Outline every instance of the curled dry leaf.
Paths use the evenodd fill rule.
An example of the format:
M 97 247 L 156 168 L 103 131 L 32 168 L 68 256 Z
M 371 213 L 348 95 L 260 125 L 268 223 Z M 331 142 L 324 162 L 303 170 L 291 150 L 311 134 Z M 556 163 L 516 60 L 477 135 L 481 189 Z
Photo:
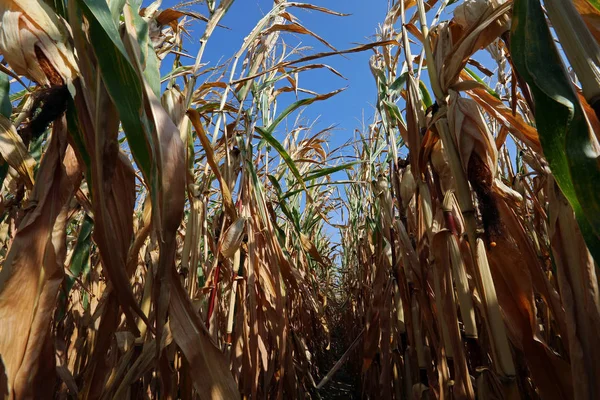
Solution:
M 463 35 L 457 40 L 453 41 L 451 50 L 445 53 L 445 58 L 442 69 L 437 68 L 441 90 L 446 94 L 449 88 L 454 84 L 470 57 L 478 50 L 487 46 L 508 30 L 511 27 L 506 23 L 507 15 L 512 5 L 511 1 L 497 6 L 489 6 L 477 21 L 477 22 L 464 31 Z
M 63 277 L 63 265 L 66 254 L 65 244 L 67 216 L 70 208 L 68 202 L 79 183 L 81 175 L 75 154 L 66 142 L 66 124 L 60 120 L 55 123 L 51 143 L 41 163 L 37 181 L 32 194 L 32 200 L 36 205 L 22 221 L 0 272 L 0 323 L 2 330 L 0 337 L 0 353 L 4 362 L 10 396 L 21 398 L 46 397 L 48 393 L 46 383 L 55 376 L 54 365 L 54 343 L 49 324 L 54 311 L 56 297 Z
M 15 128 L 9 119 L 0 114 L 0 153 L 5 161 L 18 172 L 28 189 L 33 188 L 34 178 L 33 170 L 35 162 L 27 150 L 21 138 L 18 134 Z
M 600 393 L 599 381 L 593 377 L 600 366 L 600 358 L 598 346 L 594 345 L 594 339 L 600 331 L 600 291 L 598 286 L 597 273 L 592 256 L 586 246 L 573 212 L 554 180 L 549 180 L 547 189 L 551 204 L 549 211 L 549 235 L 552 251 L 556 261 L 558 285 L 566 315 L 568 335 L 568 344 L 571 357 L 571 374 L 573 381 L 574 397 L 580 399 L 594 397 L 593 393 Z
M 574 0 L 573 3 L 577 10 L 584 20 L 587 27 L 593 35 L 596 41 L 600 43 L 600 10 L 588 0 Z
M 539 136 L 536 129 L 525 121 L 521 115 L 515 114 L 500 100 L 492 95 L 480 86 L 474 86 L 467 89 L 472 98 L 484 110 L 491 116 L 495 118 L 501 123 L 518 139 L 522 141 L 538 153 L 542 152 Z M 462 71 L 461 76 L 464 79 L 469 79 L 468 74 Z

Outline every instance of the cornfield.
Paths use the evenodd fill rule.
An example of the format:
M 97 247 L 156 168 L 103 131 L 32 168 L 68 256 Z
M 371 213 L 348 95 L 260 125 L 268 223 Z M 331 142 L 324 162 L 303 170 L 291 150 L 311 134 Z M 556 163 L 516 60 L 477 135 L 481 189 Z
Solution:
M 139 0 L 1 0 L 0 11 L 0 399 L 305 399 L 599 399 L 600 391 L 600 294 L 597 274 L 600 257 L 600 4 L 595 0 L 393 0 L 372 41 L 339 50 L 301 23 L 295 12 L 325 13 L 334 22 L 345 14 L 316 4 L 276 0 L 225 63 L 213 66 L 204 62 L 204 50 L 231 7 L 245 6 L 231 0 L 194 1 L 169 8 Z M 373 115 L 341 148 L 329 149 L 330 129 L 319 130 L 296 116 L 303 110 L 330 101 L 343 89 L 321 94 L 301 87 L 299 76 L 317 70 L 342 77 L 326 60 L 357 52 L 369 52 L 375 101 Z M 286 44 L 288 36 L 310 37 L 330 48 L 324 52 Z M 186 51 L 190 38 L 200 46 L 196 56 Z M 344 216 L 342 224 L 330 220 L 335 212 Z

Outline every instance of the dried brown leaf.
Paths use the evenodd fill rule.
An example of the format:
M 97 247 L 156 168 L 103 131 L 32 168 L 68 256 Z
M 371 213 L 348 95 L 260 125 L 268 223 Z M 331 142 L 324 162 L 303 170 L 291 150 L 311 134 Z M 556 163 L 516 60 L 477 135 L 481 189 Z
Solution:
M 47 386 L 47 380 L 55 376 L 54 353 L 50 323 L 55 307 L 55 301 L 63 276 L 63 265 L 66 254 L 65 248 L 68 201 L 72 196 L 81 176 L 76 158 L 71 148 L 67 148 L 65 121 L 60 119 L 54 123 L 52 139 L 40 165 L 37 182 L 32 193 L 32 201 L 35 206 L 22 221 L 0 273 L 0 324 L 2 331 L 0 338 L 0 353 L 5 364 L 9 393 L 18 398 L 47 397 L 51 392 Z

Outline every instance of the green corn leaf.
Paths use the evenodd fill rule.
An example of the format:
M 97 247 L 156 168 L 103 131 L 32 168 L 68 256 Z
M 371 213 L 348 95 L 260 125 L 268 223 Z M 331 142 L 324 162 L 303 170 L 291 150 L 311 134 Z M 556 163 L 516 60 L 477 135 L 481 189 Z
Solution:
M 110 1 L 109 8 L 110 6 L 110 11 L 113 19 L 116 24 L 118 24 L 123 9 L 125 4 L 126 0 L 112 0 L 114 1 Z
M 598 0 L 587 0 L 593 7 L 600 11 L 600 1 Z
M 37 178 L 37 172 L 38 172 L 43 151 L 44 150 L 43 145 L 46 141 L 50 133 L 50 129 L 47 129 L 44 133 L 37 137 L 32 140 L 29 145 L 29 152 L 31 156 L 35 161 L 34 170 L 34 178 Z
M 191 72 L 192 67 L 188 66 L 180 66 L 170 71 L 160 78 L 160 81 L 163 82 L 167 81 L 167 80 L 176 78 L 177 76 L 184 75 Z
M 295 163 L 287 152 L 283 146 L 278 140 L 273 137 L 269 130 L 261 127 L 256 127 L 256 129 L 265 141 L 274 148 L 275 148 L 281 157 L 288 166 L 299 183 L 304 187 L 304 181 Z
M 276 118 L 267 128 L 261 127 L 256 127 L 256 130 L 260 133 L 263 138 L 271 147 L 275 148 L 290 169 L 300 185 L 305 189 L 305 183 L 297 167 L 292 159 L 279 141 L 272 136 L 274 131 L 281 121 L 287 117 L 290 114 L 299 108 L 313 103 L 316 101 L 325 100 L 344 90 L 343 88 L 323 95 L 318 95 L 310 98 L 298 100 L 290 105 L 280 114 Z
M 514 4 L 512 28 L 512 53 L 515 66 L 530 87 L 536 107 L 536 124 L 544 152 L 556 181 L 573 208 L 581 231 L 596 262 L 600 262 L 600 193 L 597 189 L 597 185 L 600 180 L 600 171 L 590 138 L 591 133 L 585 115 L 555 46 L 542 9 L 539 0 L 516 0 Z
M 159 62 L 149 37 L 149 31 L 148 24 L 139 14 L 139 10 L 142 2 L 137 0 L 132 2 L 127 6 L 132 8 L 131 14 L 133 18 L 131 22 L 135 28 L 137 39 L 141 53 L 140 58 L 140 62 L 144 70 L 143 74 L 157 98 L 161 98 L 160 91 L 160 79 Z
M 60 320 L 64 316 L 66 309 L 67 297 L 74 285 L 76 279 L 83 275 L 87 275 L 90 270 L 90 254 L 92 241 L 91 240 L 91 234 L 93 226 L 93 220 L 86 214 L 82 222 L 77 241 L 73 250 L 73 254 L 71 260 L 69 270 L 72 274 L 65 277 L 65 285 L 59 294 L 58 305 L 58 319 Z
M 280 207 L 285 216 L 286 216 L 293 225 L 298 234 L 300 232 L 300 228 L 297 224 L 289 209 L 288 204 L 285 199 L 285 196 L 282 196 L 283 192 L 276 178 L 272 175 L 268 175 L 268 178 L 272 185 L 278 197 Z
M 389 93 L 392 94 L 399 95 L 405 87 L 408 74 L 408 72 L 403 72 L 389 87 Z M 420 80 L 419 87 L 421 96 L 421 100 L 422 100 L 426 108 L 430 107 L 433 103 L 432 99 L 426 86 L 424 82 Z
M 424 82 L 423 81 L 419 81 L 419 87 L 421 95 L 421 99 L 423 102 L 425 106 L 425 108 L 428 108 L 432 106 L 433 102 L 428 90 Z
M 474 79 L 485 87 L 487 92 L 498 99 L 500 99 L 500 96 L 483 81 L 476 73 L 467 67 L 465 67 L 465 71 Z
M 73 276 L 78 277 L 83 274 L 84 275 L 88 272 L 90 267 L 89 260 L 91 245 L 91 234 L 93 226 L 93 220 L 86 214 L 82 223 L 81 226 L 76 244 L 74 248 L 69 269 Z M 75 279 L 71 277 L 66 277 L 67 292 L 70 291 L 74 283 Z
M 146 46 L 148 50 L 146 60 L 146 64 L 144 72 L 144 75 L 146 79 L 157 98 L 161 98 L 160 87 L 161 83 L 160 76 L 160 63 L 152 45 L 149 41 Z
M 406 125 L 405 121 L 402 115 L 400 110 L 396 104 L 391 101 L 387 100 L 382 100 L 383 104 L 385 105 L 389 112 L 391 116 L 395 118 L 398 122 L 393 124 L 393 125 L 397 125 L 397 123 L 399 123 L 404 126 Z
M 403 72 L 390 86 L 390 92 L 395 92 L 393 93 L 399 94 L 401 90 L 405 87 L 408 72 Z
M 30 92 L 26 89 L 23 89 L 10 95 L 10 102 L 12 102 L 23 99 L 27 93 L 29 93 Z
M 143 108 L 142 85 L 128 57 L 117 27 L 106 2 L 101 0 L 77 0 L 89 23 L 90 27 L 90 41 L 96 54 L 101 74 L 108 92 L 116 107 L 133 156 L 147 182 L 153 182 L 152 166 L 153 152 L 148 124 Z
M 261 128 L 262 130 L 267 132 L 268 134 L 272 134 L 281 121 L 287 117 L 291 113 L 303 106 L 306 106 L 313 103 L 317 101 L 325 100 L 339 93 L 346 89 L 341 89 L 329 93 L 308 98 L 299 100 L 293 103 L 286 108 L 283 112 L 279 114 L 271 124 L 266 128 Z
M 8 76 L 4 73 L 0 71 L 0 113 L 7 118 L 10 118 L 12 111 L 12 106 L 9 94 L 10 90 L 10 86 Z M 0 187 L 1 187 L 8 172 L 9 166 L 0 156 L 1 163 L 0 166 Z
M 0 71 L 0 113 L 7 118 L 10 118 L 12 111 L 12 106 L 9 93 L 10 92 L 10 88 L 8 76 L 4 73 Z
M 309 172 L 303 177 L 304 181 L 308 181 L 319 178 L 323 176 L 329 175 L 336 172 L 351 168 L 355 165 L 361 163 L 358 161 L 342 164 L 332 167 L 324 168 L 317 171 Z
M 340 185 L 353 184 L 357 182 L 356 180 L 349 179 L 347 180 L 341 180 L 329 182 L 325 182 L 313 184 L 311 185 L 307 185 L 307 189 L 313 188 L 316 187 L 325 186 Z M 280 200 L 284 200 L 302 192 L 304 189 L 300 190 L 295 190 L 286 192 L 280 199 Z

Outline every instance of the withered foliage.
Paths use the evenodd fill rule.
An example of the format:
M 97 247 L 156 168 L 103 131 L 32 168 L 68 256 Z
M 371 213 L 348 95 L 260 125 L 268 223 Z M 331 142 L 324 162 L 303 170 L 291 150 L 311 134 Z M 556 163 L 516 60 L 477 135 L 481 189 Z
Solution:
M 137 1 L 73 0 L 7 0 L 0 4 L 0 275 L 0 398 L 185 399 L 329 398 L 334 381 L 343 375 L 357 397 L 376 399 L 597 399 L 600 395 L 600 298 L 596 261 L 600 253 L 599 200 L 594 187 L 600 127 L 597 114 L 600 85 L 599 9 L 588 0 L 546 0 L 547 15 L 538 0 L 392 1 L 374 42 L 339 51 L 293 14 L 305 10 L 343 17 L 340 13 L 312 4 L 277 0 L 224 65 L 203 64 L 204 49 L 234 1 L 224 0 L 160 9 L 160 1 L 142 6 Z M 342 90 L 319 94 L 299 86 L 299 75 L 311 70 L 342 76 L 322 58 L 371 51 L 370 68 L 378 90 L 374 117 L 346 146 L 332 151 L 327 143 L 331 129 L 319 130 L 293 112 L 331 98 Z M 286 44 L 290 34 L 311 38 L 328 49 L 320 53 Z M 185 48 L 190 25 L 203 27 L 198 55 L 190 57 Z M 539 67 L 531 62 L 542 54 L 549 62 Z M 345 221 L 335 225 L 331 216 L 341 212 Z M 340 244 L 331 237 L 332 229 L 338 229 Z

